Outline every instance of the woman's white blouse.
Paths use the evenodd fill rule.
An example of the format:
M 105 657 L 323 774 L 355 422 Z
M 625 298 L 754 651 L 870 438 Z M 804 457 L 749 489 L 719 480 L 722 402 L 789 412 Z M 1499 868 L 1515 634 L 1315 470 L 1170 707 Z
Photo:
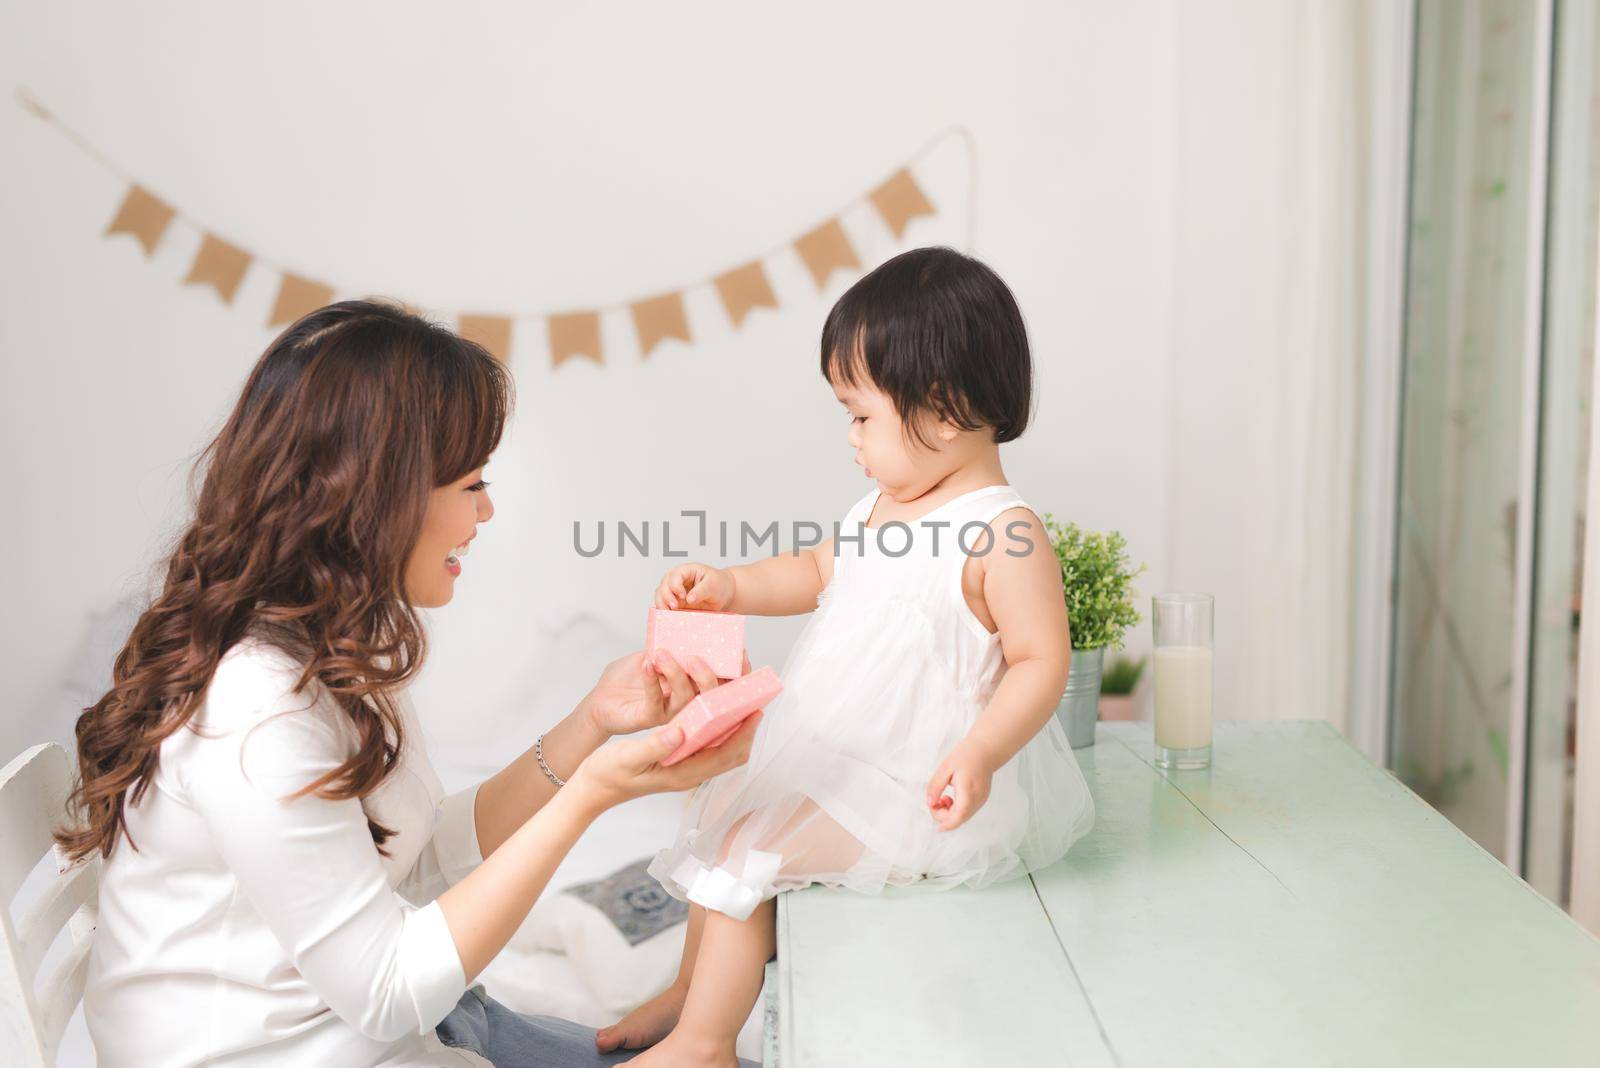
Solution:
M 288 654 L 254 635 L 228 650 L 194 719 L 162 743 L 159 768 L 139 804 L 124 807 L 136 852 L 121 838 L 106 862 L 84 1002 L 86 1020 L 102 1066 L 260 1065 L 401 1066 L 485 1064 L 474 1055 L 444 1048 L 432 1033 L 466 988 L 463 967 L 435 897 L 482 862 L 474 821 L 475 786 L 446 797 L 427 757 L 410 698 L 400 696 L 407 729 L 399 765 L 377 791 L 361 800 L 330 800 L 310 794 L 280 801 L 353 755 L 358 745 L 353 726 L 320 685 L 294 696 L 299 667 Z M 368 830 L 367 815 L 396 832 L 380 856 Z

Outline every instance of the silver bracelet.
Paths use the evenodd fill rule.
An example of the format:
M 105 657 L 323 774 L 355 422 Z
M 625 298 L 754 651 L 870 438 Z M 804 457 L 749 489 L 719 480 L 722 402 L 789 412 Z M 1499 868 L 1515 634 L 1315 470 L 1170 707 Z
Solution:
M 535 754 L 537 762 L 549 780 L 558 788 L 565 786 L 565 780 L 556 775 L 546 762 L 542 752 L 542 734 L 536 739 L 535 748 Z

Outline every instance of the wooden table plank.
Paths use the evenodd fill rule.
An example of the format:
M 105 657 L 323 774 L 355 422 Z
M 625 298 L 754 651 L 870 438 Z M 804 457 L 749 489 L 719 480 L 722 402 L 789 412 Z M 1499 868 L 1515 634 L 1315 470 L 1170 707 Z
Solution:
M 879 898 L 819 887 L 779 896 L 777 1062 L 784 1068 L 910 1065 L 967 1068 L 983 1065 L 1112 1065 L 1112 1060 L 1030 879 L 1022 878 L 975 892 L 958 889 L 932 893 L 890 888 Z
M 1059 864 L 1034 876 L 1038 890 L 1120 1063 L 1233 1063 L 1234 1051 L 1248 1036 L 1193 1024 L 1219 996 L 1256 1007 L 1266 1021 L 1282 993 L 1286 962 L 1275 946 L 1292 936 L 1293 920 L 1283 917 L 1292 895 L 1272 873 L 1240 849 L 1129 749 L 1102 733 L 1094 747 L 1076 751 L 1097 805 L 1095 829 Z M 1276 1026 L 1296 1026 L 1292 1015 Z
M 1213 768 L 1162 774 L 1151 765 L 1149 724 L 1102 724 L 1095 747 L 1077 752 L 1097 803 L 1097 826 L 1061 863 L 1035 877 L 975 892 L 890 892 L 878 899 L 817 888 L 779 898 L 778 1045 L 781 1068 L 854 1065 L 1097 1064 L 1592 1064 L 1600 1062 L 1600 944 L 1323 723 L 1218 724 Z
M 1595 1064 L 1600 1052 L 1600 944 L 1322 723 L 1218 724 L 1211 770 L 1161 773 L 1151 765 L 1148 723 L 1102 724 L 1096 747 L 1078 752 L 1098 805 L 1096 828 L 1062 863 L 1035 876 L 1038 891 L 1120 1064 L 1211 1063 L 1246 1064 Z

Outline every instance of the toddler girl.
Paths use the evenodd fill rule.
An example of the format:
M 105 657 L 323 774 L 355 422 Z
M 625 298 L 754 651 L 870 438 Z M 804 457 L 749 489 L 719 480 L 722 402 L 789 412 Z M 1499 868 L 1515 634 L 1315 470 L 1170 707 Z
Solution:
M 656 591 L 655 606 L 781 616 L 815 610 L 784 665 L 782 693 L 766 711 L 748 763 L 706 783 L 694 796 L 674 844 L 657 855 L 649 869 L 673 895 L 693 903 L 679 976 L 669 989 L 596 1037 L 601 1051 L 659 1043 L 630 1064 L 734 1065 L 734 1040 L 760 992 L 764 963 L 774 954 L 774 895 L 816 882 L 876 893 L 886 885 L 981 886 L 1051 864 L 1085 833 L 1093 821 L 1093 802 L 1054 711 L 1067 681 L 1071 649 L 1059 564 L 1040 521 L 1004 479 L 998 445 L 1019 437 L 1028 419 L 1033 369 L 1024 324 L 1011 292 L 990 268 L 951 249 L 929 248 L 901 254 L 859 280 L 831 310 L 822 334 L 821 371 L 850 415 L 848 442 L 874 486 L 816 548 L 727 569 L 691 563 L 671 569 Z

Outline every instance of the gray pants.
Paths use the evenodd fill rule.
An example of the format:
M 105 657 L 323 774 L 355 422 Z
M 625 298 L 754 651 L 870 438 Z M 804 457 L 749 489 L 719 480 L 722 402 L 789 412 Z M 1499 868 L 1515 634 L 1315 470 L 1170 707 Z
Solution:
M 488 996 L 480 983 L 469 988 L 435 1031 L 443 1044 L 476 1052 L 498 1068 L 593 1068 L 619 1064 L 640 1054 L 640 1050 L 620 1050 L 604 1055 L 595 1050 L 595 1030 L 556 1017 L 522 1014 L 509 1009 Z M 741 1068 L 760 1068 L 755 1062 L 741 1060 Z

